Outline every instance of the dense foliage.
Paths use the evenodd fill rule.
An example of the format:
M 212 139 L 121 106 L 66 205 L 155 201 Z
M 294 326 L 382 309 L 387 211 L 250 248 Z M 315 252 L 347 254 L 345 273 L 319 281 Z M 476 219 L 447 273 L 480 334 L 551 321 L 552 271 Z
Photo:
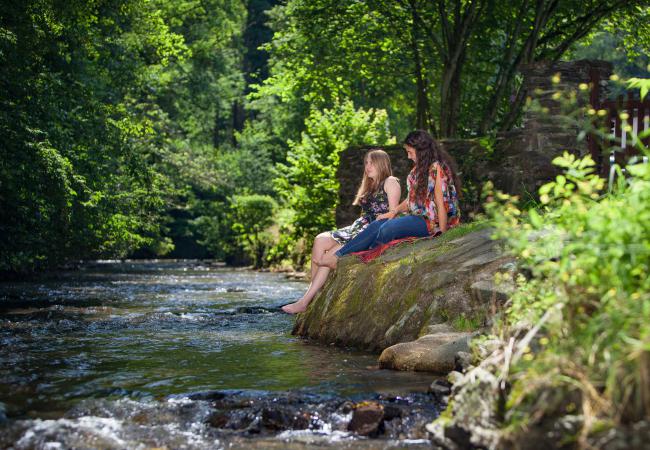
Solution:
M 151 163 L 161 157 L 157 141 L 164 139 L 161 129 L 165 124 L 156 105 L 149 101 L 147 91 L 159 88 L 161 74 L 170 61 L 183 59 L 188 52 L 181 37 L 172 32 L 151 3 L 137 0 L 124 0 L 110 6 L 99 2 L 3 2 L 0 29 L 0 132 L 2 136 L 0 179 L 2 210 L 0 246 L 0 270 L 37 267 L 71 258 L 105 255 L 124 256 L 135 249 L 148 245 L 164 251 L 170 242 L 162 234 L 162 208 L 170 183 Z
M 288 101 L 308 101 L 318 105 L 327 104 L 342 96 L 353 99 L 358 106 L 387 108 L 400 136 L 415 126 L 425 128 L 442 137 L 469 136 L 512 127 L 516 122 L 527 94 L 521 86 L 520 67 L 539 61 L 555 61 L 566 55 L 573 45 L 585 38 L 605 19 L 618 15 L 624 17 L 640 15 L 639 5 L 647 5 L 647 1 L 605 0 L 559 2 L 554 0 L 495 2 L 490 0 L 390 1 L 341 2 L 334 0 L 294 0 L 274 9 L 277 32 L 268 47 L 272 58 L 272 72 L 262 92 L 281 92 Z
M 650 164 L 641 160 L 627 166 L 625 175 L 620 167 L 613 167 L 617 176 L 612 184 L 594 173 L 594 163 L 589 156 L 579 160 L 568 153 L 554 161 L 565 172 L 553 181 L 540 187 L 540 207 L 525 212 L 519 209 L 515 198 L 500 193 L 490 209 L 497 226 L 497 236 L 505 240 L 527 277 L 520 275 L 507 315 L 495 330 L 508 349 L 508 368 L 494 367 L 507 384 L 504 409 L 505 432 L 521 437 L 530 426 L 543 426 L 545 420 L 574 415 L 580 425 L 575 436 L 567 436 L 586 448 L 589 436 L 613 426 L 625 426 L 647 418 L 650 413 L 650 344 L 646 319 L 650 306 L 650 284 L 647 274 L 650 268 Z M 638 141 L 640 155 L 650 156 L 650 150 Z M 650 87 L 649 80 L 636 82 Z
M 310 247 L 311 240 L 320 232 L 335 229 L 334 214 L 338 201 L 339 184 L 336 175 L 340 152 L 353 145 L 372 144 L 383 145 L 395 142 L 390 136 L 386 112 L 382 110 L 356 110 L 350 100 L 323 111 L 314 110 L 306 120 L 306 129 L 303 133 L 299 142 L 290 141 L 286 164 L 278 164 L 278 176 L 275 181 L 277 191 L 286 201 L 288 207 L 295 211 L 291 221 L 293 237 L 297 239 L 304 238 L 308 240 L 306 247 Z
M 0 271 L 24 271 L 53 266 L 72 259 L 142 255 L 214 256 L 223 258 L 241 249 L 230 225 L 230 197 L 248 188 L 271 192 L 270 162 L 264 153 L 253 154 L 250 147 L 234 148 L 233 144 L 245 118 L 237 116 L 245 94 L 245 44 L 243 38 L 247 11 L 245 3 L 216 0 L 171 2 L 163 1 L 125 0 L 116 2 L 3 2 L 0 26 L 2 162 L 0 181 L 2 208 L 0 247 Z M 218 218 L 211 229 L 218 228 L 225 243 L 213 252 L 200 242 L 210 239 L 202 217 Z M 251 77 L 259 68 L 249 67 Z
M 637 58 L 628 74 L 644 77 L 648 22 L 647 1 L 600 0 L 559 2 L 552 0 L 504 2 L 447 0 L 438 2 L 373 0 L 366 2 L 243 0 L 95 0 L 89 1 L 30 0 L 0 3 L 0 273 L 30 272 L 79 259 L 137 256 L 212 257 L 235 263 L 269 264 L 289 260 L 299 264 L 312 236 L 333 226 L 337 186 L 335 176 L 340 150 L 355 144 L 384 144 L 416 127 L 429 128 L 441 136 L 483 134 L 515 124 L 523 101 L 518 70 L 522 64 L 569 54 L 610 57 L 622 66 Z M 241 198 L 269 195 L 278 204 L 263 235 L 264 246 L 252 245 L 236 216 Z M 269 209 L 253 202 L 260 207 L 260 222 Z

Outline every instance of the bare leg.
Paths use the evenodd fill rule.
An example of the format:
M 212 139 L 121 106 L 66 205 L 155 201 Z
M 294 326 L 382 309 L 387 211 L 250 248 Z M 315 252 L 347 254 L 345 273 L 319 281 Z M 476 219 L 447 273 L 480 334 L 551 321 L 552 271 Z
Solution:
M 336 256 L 334 251 L 330 251 L 332 252 L 328 252 L 320 259 L 319 263 L 321 267 L 327 267 L 331 269 L 336 269 L 338 260 L 338 257 Z
M 330 270 L 328 267 L 317 267 L 317 270 L 306 293 L 303 296 L 303 297 L 294 303 L 282 307 L 283 311 L 290 314 L 294 314 L 304 312 L 313 298 L 325 283 L 329 274 Z M 317 264 L 311 263 L 315 266 Z
M 316 272 L 312 278 L 310 285 L 306 293 L 297 301 L 291 304 L 282 307 L 283 311 L 290 314 L 294 314 L 305 311 L 310 303 L 325 283 L 329 274 L 330 270 L 328 267 L 318 266 L 316 261 L 312 261 L 312 268 L 316 267 Z M 335 244 L 326 254 L 333 253 L 342 246 L 339 244 Z
M 319 234 L 315 239 L 312 249 L 311 270 L 311 275 L 310 279 L 313 280 L 315 276 L 318 269 L 318 262 L 326 252 L 331 250 L 334 246 L 341 246 L 331 236 L 330 232 L 325 232 Z

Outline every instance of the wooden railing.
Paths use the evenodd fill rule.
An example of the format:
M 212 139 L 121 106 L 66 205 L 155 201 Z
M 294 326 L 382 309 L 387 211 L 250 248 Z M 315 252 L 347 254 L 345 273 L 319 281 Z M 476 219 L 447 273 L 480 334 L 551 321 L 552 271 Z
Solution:
M 594 135 L 588 136 L 588 146 L 593 159 L 597 162 L 600 173 L 604 175 L 608 174 L 613 163 L 623 166 L 634 156 L 639 156 L 639 152 L 636 146 L 640 134 L 650 129 L 650 98 L 646 97 L 643 101 L 632 91 L 627 92 L 627 97 L 621 96 L 616 100 L 600 101 L 600 81 L 597 73 L 593 72 L 591 76 L 591 89 L 590 103 L 595 110 L 607 110 L 605 126 L 605 132 L 609 131 L 610 139 L 600 139 Z M 646 146 L 650 145 L 650 136 L 646 136 L 641 140 Z

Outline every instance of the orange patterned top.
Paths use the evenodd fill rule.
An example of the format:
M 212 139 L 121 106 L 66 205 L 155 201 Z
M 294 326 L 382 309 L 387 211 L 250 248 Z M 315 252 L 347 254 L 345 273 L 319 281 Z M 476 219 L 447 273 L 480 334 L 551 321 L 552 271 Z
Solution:
M 459 224 L 461 216 L 456 188 L 454 184 L 451 169 L 446 164 L 436 161 L 430 166 L 428 179 L 427 194 L 423 204 L 416 199 L 417 176 L 415 172 L 415 166 L 407 176 L 408 204 L 409 214 L 423 216 L 426 222 L 430 236 L 437 234 L 441 231 L 439 225 L 439 213 L 436 207 L 434 193 L 438 171 L 442 169 L 441 177 L 443 198 L 447 216 L 447 229 Z

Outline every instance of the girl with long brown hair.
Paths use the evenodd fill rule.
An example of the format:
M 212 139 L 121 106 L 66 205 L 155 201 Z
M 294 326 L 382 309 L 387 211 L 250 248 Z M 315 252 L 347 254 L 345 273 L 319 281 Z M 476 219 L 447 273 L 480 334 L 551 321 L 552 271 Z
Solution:
M 458 201 L 460 186 L 455 163 L 452 157 L 424 130 L 416 130 L 408 134 L 403 144 L 408 158 L 414 162 L 414 166 L 407 178 L 408 197 L 380 220 L 375 221 L 337 251 L 325 254 L 321 257 L 319 264 L 332 268 L 336 267 L 338 257 L 354 252 L 370 249 L 397 239 L 408 237 L 420 237 L 433 236 L 444 232 L 449 228 L 457 225 L 460 221 L 460 211 Z M 396 218 L 401 213 L 407 214 Z
M 315 239 L 312 250 L 311 277 L 311 283 L 305 294 L 297 301 L 282 307 L 283 311 L 292 314 L 305 311 L 307 307 L 316 294 L 324 284 L 330 272 L 330 268 L 325 266 L 319 266 L 318 263 L 326 254 L 335 252 L 369 226 L 373 221 L 386 219 L 390 209 L 396 210 L 401 194 L 401 189 L 397 178 L 393 177 L 389 155 L 385 151 L 378 149 L 372 149 L 364 156 L 364 174 L 353 204 L 361 207 L 361 216 L 352 224 L 346 227 L 329 232 L 320 233 Z

